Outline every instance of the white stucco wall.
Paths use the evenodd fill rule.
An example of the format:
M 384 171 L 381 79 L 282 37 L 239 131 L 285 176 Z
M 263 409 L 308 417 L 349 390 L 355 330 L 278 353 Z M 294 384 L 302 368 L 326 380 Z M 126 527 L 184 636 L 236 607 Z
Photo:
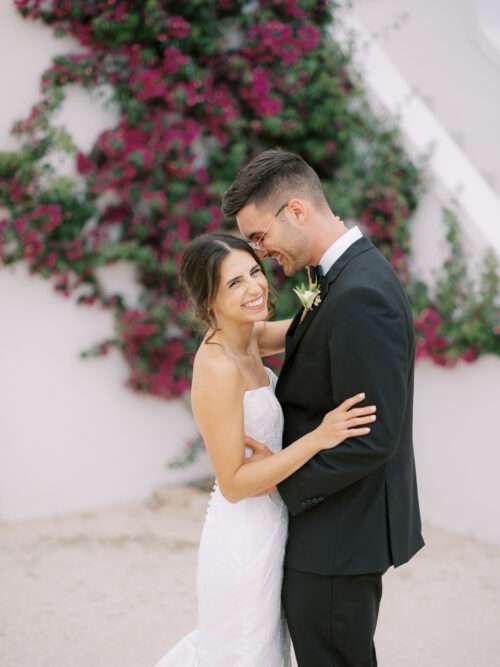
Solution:
M 79 307 L 55 294 L 50 284 L 38 277 L 29 276 L 24 267 L 0 268 L 0 367 L 3 378 L 0 405 L 0 519 L 28 518 L 96 507 L 133 498 L 145 497 L 158 485 L 201 475 L 209 469 L 205 456 L 192 469 L 181 471 L 166 470 L 165 462 L 181 453 L 184 441 L 194 433 L 194 425 L 183 404 L 135 394 L 124 386 L 128 369 L 117 351 L 102 359 L 79 360 L 79 351 L 112 334 L 111 315 L 96 308 Z M 439 525 L 500 543 L 500 524 L 497 520 L 498 493 L 494 478 L 500 465 L 500 444 L 493 421 L 483 418 L 496 413 L 500 359 L 486 358 L 473 365 L 444 370 L 425 363 L 417 367 L 415 407 L 415 449 L 424 518 Z M 24 115 L 35 100 L 38 78 L 54 53 L 65 51 L 70 43 L 55 40 L 46 28 L 21 21 L 8 1 L 0 3 L 0 59 L 13 67 L 0 69 L 0 91 L 9 91 L 0 107 L 0 148 L 14 147 L 7 133 L 13 120 Z M 421 206 L 414 225 L 417 250 L 416 265 L 424 274 L 439 264 L 443 243 L 439 213 L 444 190 L 436 187 Z M 112 124 L 114 115 L 76 89 L 69 96 L 61 115 L 61 123 L 68 127 L 80 147 L 87 150 L 98 131 Z M 123 286 L 132 303 L 138 294 L 132 274 L 124 267 L 112 267 L 103 271 L 102 280 Z M 473 226 L 464 231 L 474 240 L 478 235 Z M 433 252 L 429 253 L 429 241 L 434 237 Z
M 168 401 L 138 394 L 124 386 L 129 372 L 120 353 L 112 351 L 107 357 L 83 360 L 79 356 L 81 351 L 113 334 L 112 315 L 102 309 L 78 306 L 54 293 L 50 284 L 41 278 L 30 276 L 23 265 L 12 268 L 0 268 L 0 367 L 2 376 L 0 406 L 0 520 L 49 515 L 107 505 L 114 502 L 147 497 L 157 485 L 196 478 L 207 473 L 209 463 L 203 455 L 191 469 L 169 470 L 165 464 L 181 454 L 187 440 L 196 432 L 190 413 L 180 401 Z M 122 283 L 130 282 L 129 276 L 122 276 Z
M 492 416 L 498 413 L 500 378 L 500 358 L 486 355 L 473 364 L 462 364 L 452 369 L 443 369 L 428 362 L 418 363 L 415 378 L 414 431 L 415 454 L 422 513 L 424 518 L 433 524 L 481 539 L 500 544 L 500 494 L 498 480 L 500 461 L 500 437 Z
M 412 90 L 417 92 L 494 190 L 500 195 L 500 163 L 497 149 L 500 145 L 500 127 L 498 120 L 500 104 L 500 3 L 496 0 L 446 0 L 417 2 L 413 0 L 353 0 L 354 15 L 377 41 L 402 73 Z
M 454 139 L 443 120 L 430 107 L 426 98 L 419 93 L 412 78 L 398 63 L 405 58 L 398 52 L 394 54 L 386 47 L 384 35 L 366 26 L 370 23 L 365 14 L 388 22 L 396 16 L 395 7 L 404 4 L 405 0 L 375 0 L 366 3 L 359 0 L 354 9 L 344 10 L 333 30 L 335 37 L 347 45 L 354 39 L 354 62 L 370 100 L 379 113 L 398 125 L 403 142 L 410 155 L 416 160 L 426 159 L 427 196 L 423 197 L 411 225 L 413 241 L 414 267 L 418 275 L 429 280 L 441 264 L 446 252 L 442 219 L 442 207 L 448 207 L 456 212 L 462 224 L 462 233 L 471 268 L 476 273 L 486 250 L 491 249 L 500 257 L 500 198 L 483 176 L 479 166 Z M 406 49 L 415 59 L 419 46 L 414 31 L 406 36 L 411 47 Z M 419 72 L 429 70 L 429 77 L 436 76 L 424 56 Z M 490 139 L 498 163 L 494 129 Z M 373 13 L 373 5 L 384 5 L 385 12 Z M 448 34 L 443 26 L 442 42 L 447 42 Z M 485 64 L 480 60 L 478 77 Z M 478 111 L 477 123 L 482 121 L 481 112 Z M 440 93 L 447 99 L 446 87 L 443 83 L 445 93 Z M 489 104 L 494 105 L 496 100 L 490 99 Z M 388 34 L 394 38 L 392 29 Z M 451 32 L 455 23 L 451 22 Z

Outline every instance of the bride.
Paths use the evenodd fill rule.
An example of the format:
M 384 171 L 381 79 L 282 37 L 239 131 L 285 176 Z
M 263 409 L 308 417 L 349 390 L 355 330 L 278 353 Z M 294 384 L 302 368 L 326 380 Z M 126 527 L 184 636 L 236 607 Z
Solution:
M 287 509 L 276 489 L 276 484 L 287 478 L 321 450 L 336 446 L 349 437 L 364 435 L 370 430 L 368 424 L 375 420 L 375 406 L 356 408 L 365 394 L 352 397 L 326 415 L 319 426 L 282 450 L 283 413 L 274 392 L 277 376 L 262 364 L 261 357 L 283 352 L 289 321 L 266 322 L 273 309 L 269 296 L 269 287 L 261 260 L 248 242 L 229 234 L 218 233 L 201 235 L 189 244 L 183 256 L 181 276 L 199 319 L 207 326 L 207 332 L 194 359 L 191 399 L 194 418 L 205 443 L 216 477 L 200 541 L 197 576 L 197 628 L 181 640 L 157 663 L 156 667 L 285 667 L 290 665 L 290 644 L 280 600 L 288 516 Z M 266 442 L 268 449 L 264 449 L 255 441 Z

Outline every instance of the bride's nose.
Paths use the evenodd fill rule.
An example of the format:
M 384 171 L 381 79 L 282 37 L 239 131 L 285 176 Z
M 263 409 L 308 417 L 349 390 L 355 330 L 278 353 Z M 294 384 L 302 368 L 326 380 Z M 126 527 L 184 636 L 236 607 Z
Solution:
M 261 294 L 263 290 L 262 286 L 257 279 L 258 278 L 251 277 L 248 284 L 247 285 L 247 292 L 249 296 L 253 296 L 257 297 Z

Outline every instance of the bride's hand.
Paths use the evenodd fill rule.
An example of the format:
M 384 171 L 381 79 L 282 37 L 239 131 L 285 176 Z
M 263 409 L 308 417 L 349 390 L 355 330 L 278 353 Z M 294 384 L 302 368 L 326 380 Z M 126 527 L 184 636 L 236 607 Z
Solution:
M 249 436 L 245 435 L 245 446 L 253 450 L 252 456 L 245 458 L 244 464 L 250 463 L 266 458 L 273 455 L 273 452 L 266 445 L 255 440 Z M 276 490 L 276 487 L 272 487 L 252 496 L 253 497 L 268 495 L 272 492 Z
M 252 455 L 248 458 L 245 459 L 245 463 L 247 463 L 268 457 L 273 455 L 273 451 L 264 444 L 258 441 L 247 435 L 245 435 L 244 443 L 246 447 L 252 449 Z
M 358 408 L 353 407 L 365 400 L 365 394 L 361 393 L 346 400 L 336 408 L 325 415 L 321 423 L 316 430 L 318 437 L 318 451 L 328 449 L 336 446 L 348 438 L 360 436 L 368 434 L 370 431 L 368 424 L 373 423 L 376 419 L 376 406 L 369 406 Z

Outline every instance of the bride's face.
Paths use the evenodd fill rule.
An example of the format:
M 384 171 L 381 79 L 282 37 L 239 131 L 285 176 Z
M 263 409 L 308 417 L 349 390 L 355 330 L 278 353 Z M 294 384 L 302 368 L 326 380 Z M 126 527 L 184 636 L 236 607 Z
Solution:
M 261 321 L 266 319 L 268 315 L 268 282 L 265 275 L 260 266 L 249 253 L 238 250 L 233 250 L 223 260 L 220 267 L 220 278 L 218 290 L 212 307 L 219 326 L 225 319 L 244 323 Z

